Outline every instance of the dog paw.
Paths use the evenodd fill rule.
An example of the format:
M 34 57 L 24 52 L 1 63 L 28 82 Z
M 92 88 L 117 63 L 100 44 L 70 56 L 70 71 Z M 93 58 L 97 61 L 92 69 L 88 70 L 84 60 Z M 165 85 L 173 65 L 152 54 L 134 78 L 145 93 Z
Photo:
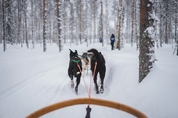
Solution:
M 97 94 L 101 93 L 97 90 L 96 93 Z
M 104 89 L 100 89 L 100 93 L 103 93 L 104 91 Z
M 76 86 L 75 91 L 78 96 L 78 88 Z

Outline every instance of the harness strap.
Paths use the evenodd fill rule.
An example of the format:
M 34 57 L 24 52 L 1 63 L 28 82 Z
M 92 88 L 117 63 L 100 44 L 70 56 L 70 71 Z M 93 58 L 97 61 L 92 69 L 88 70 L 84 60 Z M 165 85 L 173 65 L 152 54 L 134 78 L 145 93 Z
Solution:
M 83 75 L 82 72 L 82 71 L 77 61 L 77 65 L 79 69 L 81 74 L 82 74 L 82 76 L 85 86 L 89 99 L 91 97 L 91 93 L 92 83 L 90 80 L 90 91 L 88 88 Z M 95 62 L 94 72 L 92 76 L 92 80 L 94 80 L 94 77 L 96 72 L 97 62 Z
M 82 71 L 77 61 L 77 65 L 79 69 L 81 74 L 82 74 L 82 76 L 85 86 L 88 96 L 89 96 L 89 93 L 88 88 L 85 81 L 84 77 L 82 73 Z
M 79 63 L 80 62 L 79 58 L 78 60 L 73 59 L 72 61 L 76 63 Z
M 92 76 L 92 80 L 94 81 L 95 74 L 96 72 L 97 62 L 95 62 L 94 72 Z M 92 86 L 92 82 L 90 80 L 90 90 L 89 99 L 91 96 L 91 92 L 92 88 L 91 90 Z
M 85 84 L 86 89 L 88 96 L 88 98 L 91 98 L 91 92 L 92 82 L 91 81 L 95 79 L 94 78 L 96 70 L 97 62 L 95 62 L 94 72 L 92 76 L 92 80 L 90 79 L 90 89 L 88 92 L 88 87 L 87 86 L 83 75 L 80 67 L 77 61 L 77 65 L 80 71 L 80 72 L 82 75 L 83 80 Z M 91 110 L 90 105 L 89 103 L 88 106 L 86 109 L 87 112 L 85 118 L 90 118 L 90 114 Z

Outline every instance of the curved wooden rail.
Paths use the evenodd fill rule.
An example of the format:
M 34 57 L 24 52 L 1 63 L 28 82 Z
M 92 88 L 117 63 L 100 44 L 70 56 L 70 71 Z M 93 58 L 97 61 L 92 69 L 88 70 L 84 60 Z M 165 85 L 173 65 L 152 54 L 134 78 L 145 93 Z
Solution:
M 26 117 L 27 118 L 37 118 L 43 115 L 58 109 L 74 105 L 81 104 L 92 104 L 97 105 L 104 106 L 117 109 L 117 110 L 121 110 L 133 115 L 139 118 L 147 118 L 143 113 L 129 106 L 115 102 L 110 101 L 106 100 L 97 99 L 93 98 L 76 98 L 78 99 L 73 99 L 61 102 L 59 102 L 55 104 L 48 106 L 38 110 L 35 112 Z

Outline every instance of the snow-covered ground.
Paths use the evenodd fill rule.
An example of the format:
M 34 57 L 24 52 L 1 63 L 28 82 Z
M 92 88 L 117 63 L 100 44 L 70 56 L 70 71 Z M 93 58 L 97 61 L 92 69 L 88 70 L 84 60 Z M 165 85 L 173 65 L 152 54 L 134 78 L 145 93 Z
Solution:
M 91 44 L 88 48 L 85 44 L 76 46 L 65 45 L 61 53 L 58 52 L 58 48 L 56 44 L 48 45 L 47 52 L 43 52 L 41 46 L 36 45 L 35 49 L 26 49 L 26 47 L 20 48 L 19 46 L 7 45 L 7 52 L 3 52 L 2 44 L 0 44 L 0 114 L 0 118 L 24 118 L 35 111 L 43 107 L 59 102 L 76 98 L 84 98 L 88 97 L 83 80 L 82 78 L 79 87 L 79 95 L 75 94 L 73 89 L 70 88 L 70 80 L 67 73 L 69 58 L 69 48 L 73 50 L 78 50 L 78 53 L 81 54 L 91 48 L 95 48 L 102 52 L 106 60 L 106 64 L 107 70 L 105 80 L 105 92 L 102 94 L 95 94 L 93 87 L 91 97 L 113 101 L 128 105 L 144 113 L 149 118 L 178 118 L 178 96 L 177 92 L 178 88 L 178 56 L 173 55 L 173 50 L 171 45 L 164 45 L 163 48 L 156 49 L 156 56 L 158 60 L 149 75 L 139 84 L 138 81 L 138 73 L 139 63 L 138 58 L 139 52 L 133 47 L 127 44 L 121 51 L 116 50 L 110 51 L 110 45 L 106 45 L 103 47 L 98 43 L 95 44 Z M 87 105 L 74 105 L 76 106 L 67 107 L 42 116 L 42 118 L 84 118 L 86 114 L 86 109 Z M 91 118 L 133 118 L 133 116 L 121 111 L 110 108 L 93 105 L 91 105 L 92 110 L 91 113 Z M 91 77 L 91 73 L 89 70 L 87 75 L 85 72 L 84 78 L 88 86 Z

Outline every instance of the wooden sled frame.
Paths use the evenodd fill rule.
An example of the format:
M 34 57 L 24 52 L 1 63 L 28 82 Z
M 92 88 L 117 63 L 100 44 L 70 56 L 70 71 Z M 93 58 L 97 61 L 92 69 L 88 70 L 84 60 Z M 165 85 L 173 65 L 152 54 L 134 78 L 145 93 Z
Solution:
M 88 105 L 92 104 L 102 106 L 113 108 L 118 109 L 116 110 L 121 110 L 128 113 L 133 115 L 139 118 L 147 118 L 143 113 L 129 106 L 115 102 L 110 101 L 106 100 L 104 100 L 93 98 L 79 98 L 77 99 L 73 99 L 61 102 L 59 102 L 55 104 L 53 104 L 38 110 L 26 117 L 27 118 L 37 118 L 48 113 L 58 109 L 74 105 L 81 104 L 90 104 Z

